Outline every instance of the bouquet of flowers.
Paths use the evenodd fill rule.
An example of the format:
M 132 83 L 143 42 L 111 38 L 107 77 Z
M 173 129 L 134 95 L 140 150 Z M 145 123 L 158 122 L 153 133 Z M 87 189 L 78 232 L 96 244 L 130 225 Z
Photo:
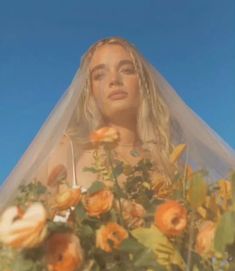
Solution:
M 93 155 L 95 163 L 83 169 L 103 177 L 103 181 L 97 180 L 86 191 L 80 187 L 69 187 L 64 181 L 65 174 L 63 166 L 56 167 L 50 181 L 61 184 L 57 195 L 51 195 L 47 188 L 37 180 L 21 186 L 15 204 L 5 209 L 1 215 L 0 222 L 0 271 L 73 271 L 84 270 L 99 271 L 103 270 L 168 271 L 178 270 L 185 271 L 235 270 L 235 173 L 233 172 L 227 177 L 211 184 L 206 181 L 207 173 L 204 169 L 193 171 L 190 165 L 186 163 L 183 168 L 177 167 L 177 162 L 188 146 L 184 144 L 177 145 L 169 157 L 170 163 L 176 168 L 172 179 L 161 173 L 153 172 L 153 165 L 150 159 L 143 158 L 135 165 L 126 164 L 113 156 L 113 144 L 118 138 L 117 132 L 112 128 L 105 127 L 94 132 L 90 137 L 95 146 Z M 105 156 L 100 157 L 97 150 L 101 146 L 105 152 Z M 126 182 L 121 185 L 118 180 L 121 175 L 125 176 Z

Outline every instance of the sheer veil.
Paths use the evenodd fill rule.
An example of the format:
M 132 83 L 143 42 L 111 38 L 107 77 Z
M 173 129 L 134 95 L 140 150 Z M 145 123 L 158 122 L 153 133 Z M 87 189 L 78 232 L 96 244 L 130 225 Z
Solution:
M 78 117 L 81 104 L 85 102 L 86 96 L 86 90 L 88 86 L 88 71 L 87 66 L 89 62 L 87 57 L 97 44 L 106 41 L 101 40 L 91 47 L 81 60 L 81 64 L 70 85 L 64 94 L 55 106 L 36 136 L 3 184 L 0 191 L 0 211 L 9 204 L 16 194 L 20 185 L 31 181 L 36 178 L 44 183 L 47 183 L 52 168 L 59 164 L 63 164 L 66 168 L 66 174 L 72 185 L 79 185 L 79 176 L 76 176 L 75 163 L 76 159 L 79 155 L 79 148 L 77 147 L 82 141 L 89 130 L 90 124 L 83 125 L 86 116 L 82 116 Z M 140 56 L 147 70 L 152 83 L 155 87 L 155 91 L 161 96 L 168 108 L 171 121 L 171 139 L 174 144 L 186 143 L 187 150 L 184 158 L 195 168 L 204 168 L 209 172 L 208 177 L 208 182 L 212 182 L 220 178 L 226 178 L 231 170 L 235 168 L 235 153 L 233 149 L 194 112 L 185 103 L 179 96 L 174 89 L 159 72 L 159 71 Z M 122 39 L 116 37 L 135 51 L 134 46 Z M 76 127 L 79 131 L 79 136 L 77 136 Z

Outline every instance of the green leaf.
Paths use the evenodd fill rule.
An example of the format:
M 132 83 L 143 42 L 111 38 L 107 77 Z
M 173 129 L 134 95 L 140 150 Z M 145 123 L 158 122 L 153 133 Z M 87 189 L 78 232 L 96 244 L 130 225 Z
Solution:
M 113 190 L 114 195 L 115 193 L 116 198 L 127 198 L 127 196 L 126 195 L 120 187 L 116 185 L 114 185 Z
M 232 244 L 235 240 L 235 226 L 234 228 L 235 222 L 235 213 L 233 212 L 227 212 L 225 213 L 224 213 L 220 220 L 215 233 L 214 244 L 214 248 L 219 252 L 224 252 L 226 248 L 226 246 Z
M 82 225 L 79 229 L 80 236 L 82 236 L 82 238 L 89 238 L 93 236 L 94 232 L 95 232 L 91 226 L 87 225 Z
M 192 271 L 200 271 L 196 265 L 195 266 L 194 264 L 193 269 Z
M 116 178 L 120 175 L 122 174 L 123 170 L 123 164 L 124 163 L 120 162 L 116 165 L 118 166 L 115 166 L 112 172 L 114 177 L 116 177 Z
M 71 230 L 70 226 L 66 223 L 62 222 L 57 222 L 49 221 L 48 224 L 48 230 L 50 233 L 57 232 L 67 232 Z
M 76 206 L 75 211 L 76 212 L 74 212 L 77 219 L 80 220 L 86 219 L 88 216 L 86 211 L 83 205 L 81 204 L 80 204 Z
M 151 249 L 155 254 L 156 256 L 156 260 L 161 264 L 168 267 L 172 264 L 174 264 L 178 266 L 181 270 L 185 270 L 185 265 L 184 261 L 179 253 L 173 246 L 167 238 L 167 237 L 160 232 L 157 227 L 153 226 L 150 228 L 138 228 L 131 231 L 132 235 L 142 244 L 147 248 Z
M 193 208 L 197 208 L 202 205 L 206 197 L 208 186 L 207 188 L 207 183 L 201 173 L 198 173 L 194 174 L 190 183 L 190 185 L 188 193 L 188 199 L 190 203 L 190 204 Z
M 128 238 L 124 240 L 123 240 L 120 247 L 119 248 L 120 251 L 130 252 L 131 253 L 135 253 L 141 250 L 143 250 L 144 246 L 141 244 L 136 240 L 132 238 Z
M 105 187 L 104 183 L 103 183 L 99 181 L 95 181 L 88 190 L 88 192 L 87 190 L 88 194 L 92 194 L 100 191 L 104 189 Z
M 137 267 L 146 267 L 150 268 L 151 267 L 155 269 L 153 270 L 162 271 L 166 271 L 166 268 L 157 263 L 156 259 L 156 255 L 154 253 L 151 249 L 146 249 L 135 255 L 134 259 L 134 266 Z
M 235 203 L 235 172 L 233 172 L 231 176 L 232 188 L 232 199 L 234 205 Z
M 84 167 L 83 170 L 84 172 L 88 172 L 95 173 L 97 172 L 97 169 L 93 167 Z
M 40 259 L 36 261 L 34 260 L 25 258 L 23 255 L 19 255 L 15 260 L 12 267 L 12 270 L 17 271 L 46 271 L 45 265 L 44 267 L 41 260 L 40 262 Z

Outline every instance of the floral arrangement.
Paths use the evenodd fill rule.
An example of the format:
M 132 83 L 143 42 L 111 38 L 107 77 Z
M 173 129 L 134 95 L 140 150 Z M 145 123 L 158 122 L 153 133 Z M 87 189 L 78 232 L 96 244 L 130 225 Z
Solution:
M 191 271 L 235 270 L 235 199 L 235 173 L 231 172 L 230 176 L 210 185 L 206 180 L 207 172 L 203 170 L 193 171 L 190 165 L 186 163 L 180 168 L 177 163 L 187 147 L 185 144 L 177 145 L 169 157 L 169 161 L 175 169 L 173 178 L 153 171 L 153 165 L 150 159 L 141 159 L 136 165 L 132 166 L 114 158 L 113 151 L 113 144 L 118 138 L 118 132 L 112 128 L 104 127 L 92 133 L 91 140 L 94 145 L 94 164 L 83 169 L 102 176 L 104 181 L 97 180 L 86 191 L 79 187 L 70 187 L 64 182 L 65 176 L 65 169 L 60 165 L 54 169 L 50 177 L 50 183 L 56 182 L 60 184 L 60 191 L 55 195 L 51 195 L 47 188 L 36 180 L 26 185 L 21 186 L 14 205 L 5 209 L 1 215 L 0 222 L 0 271 L 71 271 L 86 270 L 99 271 L 104 270 L 167 271 L 180 270 Z M 101 147 L 105 152 L 105 156 L 101 158 L 96 150 Z M 121 184 L 118 180 L 123 174 L 127 181 Z

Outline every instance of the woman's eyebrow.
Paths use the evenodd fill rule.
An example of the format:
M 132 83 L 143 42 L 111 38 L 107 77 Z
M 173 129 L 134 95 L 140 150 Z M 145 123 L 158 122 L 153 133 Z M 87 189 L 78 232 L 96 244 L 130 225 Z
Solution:
M 125 64 L 129 64 L 133 65 L 133 62 L 132 61 L 127 59 L 122 59 L 124 60 L 119 61 L 118 68 L 123 65 Z
M 123 65 L 125 64 L 129 64 L 133 65 L 133 62 L 132 61 L 127 59 L 122 59 L 124 60 L 120 60 L 117 66 L 118 68 Z M 99 69 L 105 69 L 107 66 L 104 64 L 99 64 L 95 66 L 94 66 L 91 71 L 91 74 L 95 71 Z

